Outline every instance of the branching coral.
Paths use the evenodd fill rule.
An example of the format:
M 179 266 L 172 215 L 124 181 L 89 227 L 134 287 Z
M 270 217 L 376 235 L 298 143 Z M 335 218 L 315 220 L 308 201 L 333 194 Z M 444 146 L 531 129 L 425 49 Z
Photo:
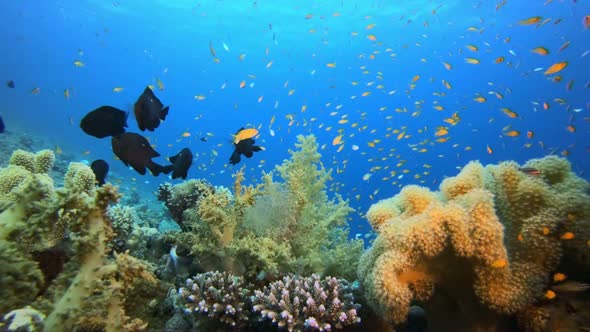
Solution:
M 251 285 L 247 284 L 243 277 L 238 277 L 226 272 L 215 271 L 197 275 L 186 281 L 186 286 L 179 289 L 178 293 L 185 303 L 184 305 L 187 313 L 196 313 L 205 315 L 211 319 L 216 320 L 232 327 L 238 327 L 248 320 L 247 302 L 251 293 Z
M 290 152 L 292 157 L 276 168 L 275 174 L 280 174 L 280 181 L 274 182 L 273 173 L 263 174 L 262 184 L 244 186 L 244 169 L 239 170 L 234 176 L 233 193 L 210 187 L 201 191 L 197 199 L 194 195 L 182 200 L 181 187 L 161 187 L 159 195 L 165 202 L 174 217 L 183 227 L 183 233 L 165 236 L 178 244 L 180 248 L 190 248 L 190 252 L 197 256 L 215 254 L 224 264 L 219 264 L 216 268 L 239 267 L 235 271 L 250 277 L 256 276 L 260 273 L 275 273 L 287 270 L 305 274 L 324 271 L 327 258 L 344 248 L 346 244 L 341 237 L 330 236 L 332 232 L 338 232 L 337 228 L 345 226 L 348 215 L 352 210 L 346 201 L 336 194 L 334 199 L 329 199 L 326 184 L 330 179 L 330 171 L 325 169 L 321 163 L 315 136 L 298 136 L 297 149 Z M 332 271 L 340 277 L 343 273 L 350 275 L 350 265 L 328 263 Z M 359 249 L 350 252 L 354 257 L 349 262 L 358 259 Z M 337 266 L 343 267 L 347 271 L 338 271 Z
M 379 236 L 359 264 L 358 275 L 365 288 L 365 294 L 372 308 L 392 322 L 399 323 L 405 321 L 411 300 L 424 300 L 431 319 L 442 312 L 446 321 L 460 321 L 471 328 L 500 322 L 499 315 L 516 313 L 542 298 L 551 272 L 555 270 L 563 255 L 575 255 L 587 250 L 588 232 L 590 221 L 590 197 L 587 193 L 588 184 L 570 172 L 566 161 L 555 156 L 531 161 L 523 166 L 540 169 L 542 176 L 529 175 L 521 171 L 516 163 L 509 162 L 484 167 L 477 163 L 468 164 L 457 177 L 445 179 L 440 187 L 440 192 L 431 192 L 427 189 L 409 185 L 387 202 L 388 209 L 374 208 L 371 214 Z M 453 320 L 448 308 L 460 307 L 461 317 Z M 581 258 L 573 261 L 577 264 L 589 264 Z
M 361 322 L 357 312 L 360 307 L 354 300 L 350 284 L 345 280 L 328 277 L 322 279 L 314 273 L 311 277 L 306 278 L 290 275 L 270 284 L 261 290 L 256 290 L 252 298 L 253 311 L 260 313 L 262 319 L 268 319 L 281 328 L 285 328 L 289 331 L 329 331 L 333 329 L 341 329 L 345 326 Z

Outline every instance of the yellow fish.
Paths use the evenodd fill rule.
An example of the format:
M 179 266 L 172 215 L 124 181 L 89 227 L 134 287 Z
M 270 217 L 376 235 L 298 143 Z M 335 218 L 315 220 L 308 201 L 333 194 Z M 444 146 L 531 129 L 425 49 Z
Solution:
M 74 65 L 77 67 L 84 67 L 85 64 L 81 61 L 80 60 L 76 60 L 75 62 L 74 60 Z
M 234 140 L 233 144 L 236 144 L 243 140 L 251 138 L 257 135 L 259 131 L 255 128 L 246 128 L 248 129 L 243 129 L 239 131 L 236 135 L 233 136 Z

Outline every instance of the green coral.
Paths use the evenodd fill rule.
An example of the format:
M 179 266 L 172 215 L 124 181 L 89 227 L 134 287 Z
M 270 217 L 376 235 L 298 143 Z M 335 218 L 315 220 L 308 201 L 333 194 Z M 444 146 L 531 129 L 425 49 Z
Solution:
M 35 261 L 19 248 L 9 241 L 0 240 L 0 289 L 2 289 L 2 301 L 0 301 L 0 318 L 5 313 L 17 308 L 21 308 L 30 303 L 34 300 L 43 284 L 43 276 Z
M 181 185 L 163 188 L 160 192 L 172 214 L 183 218 L 178 222 L 191 231 L 165 235 L 167 239 L 175 242 L 199 257 L 215 256 L 218 262 L 215 268 L 220 269 L 229 266 L 241 265 L 241 274 L 253 277 L 263 272 L 273 274 L 278 272 L 291 271 L 308 274 L 327 271 L 336 276 L 352 276 L 362 247 L 360 241 L 350 241 L 335 230 L 345 225 L 349 213 L 353 211 L 337 193 L 332 201 L 328 198 L 327 183 L 330 179 L 330 170 L 325 169 L 320 161 L 320 156 L 315 136 L 298 136 L 297 149 L 290 151 L 292 157 L 276 167 L 274 172 L 263 174 L 262 183 L 255 186 L 244 186 L 244 169 L 235 174 L 233 194 L 219 188 L 200 192 L 197 200 L 177 196 Z M 193 200 L 193 205 L 185 206 L 182 214 L 175 208 Z M 273 181 L 273 173 L 279 174 L 281 181 Z M 338 257 L 342 262 L 337 262 L 329 257 Z M 347 249 L 349 256 L 344 255 Z
M 45 152 L 34 155 L 20 150 L 13 154 L 10 165 L 0 171 L 0 184 L 4 184 L 2 195 L 11 197 L 3 201 L 3 209 L 0 213 L 0 289 L 7 290 L 0 309 L 0 316 L 9 311 L 31 305 L 47 316 L 44 325 L 44 331 L 58 331 L 78 329 L 87 330 L 140 330 L 148 325 L 141 319 L 151 319 L 147 310 L 132 310 L 125 302 L 126 296 L 133 296 L 135 290 L 143 294 L 149 294 L 148 299 L 162 295 L 160 285 L 145 264 L 125 254 L 111 256 L 109 244 L 113 234 L 109 221 L 105 218 L 107 207 L 120 197 L 115 188 L 108 184 L 95 191 L 93 172 L 89 167 L 80 163 L 71 163 L 65 178 L 66 187 L 54 189 L 52 179 L 44 172 L 50 169 L 54 159 L 51 152 Z M 53 264 L 51 255 L 43 254 L 54 252 L 66 261 L 65 265 Z M 140 319 L 126 316 L 126 312 L 143 315 Z M 19 175 L 22 179 L 18 185 L 11 185 Z

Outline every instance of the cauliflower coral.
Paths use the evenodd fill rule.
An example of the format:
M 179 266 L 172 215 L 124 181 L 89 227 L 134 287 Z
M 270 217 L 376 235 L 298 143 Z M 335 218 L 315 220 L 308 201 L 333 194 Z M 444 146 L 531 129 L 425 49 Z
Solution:
M 393 323 L 405 322 L 412 301 L 423 301 L 431 324 L 448 324 L 444 328 L 478 328 L 503 324 L 508 316 L 519 313 L 543 298 L 553 272 L 558 268 L 567 269 L 567 264 L 588 268 L 587 254 L 590 237 L 590 208 L 589 183 L 573 174 L 567 160 L 552 156 L 541 159 L 531 160 L 521 167 L 512 161 L 485 167 L 476 162 L 471 162 L 455 177 L 445 179 L 437 192 L 417 186 L 407 186 L 396 196 L 373 205 L 366 216 L 379 235 L 372 246 L 364 255 L 359 263 L 358 276 L 364 287 L 367 300 L 374 310 Z M 523 172 L 525 166 L 540 171 L 537 175 Z M 566 265 L 561 261 L 564 256 L 568 258 Z

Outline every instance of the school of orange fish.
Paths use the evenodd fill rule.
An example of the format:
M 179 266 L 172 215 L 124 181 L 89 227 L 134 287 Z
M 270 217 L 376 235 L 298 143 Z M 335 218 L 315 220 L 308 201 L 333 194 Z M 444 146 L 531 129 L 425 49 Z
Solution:
M 306 132 L 317 133 L 321 131 L 331 137 L 331 141 L 320 143 L 320 149 L 327 151 L 336 174 L 344 174 L 352 160 L 362 155 L 372 166 L 358 177 L 365 183 L 375 179 L 401 187 L 403 175 L 412 176 L 415 183 L 434 184 L 439 180 L 429 177 L 431 164 L 419 162 L 420 168 L 408 162 L 418 154 L 430 154 L 442 159 L 449 156 L 436 152 L 441 144 L 450 144 L 456 156 L 463 164 L 483 152 L 491 154 L 502 145 L 526 150 L 536 145 L 547 151 L 546 143 L 535 138 L 534 123 L 528 123 L 532 128 L 522 128 L 522 119 L 528 119 L 535 112 L 567 112 L 570 122 L 562 124 L 564 134 L 576 134 L 578 124 L 590 122 L 590 117 L 576 116 L 580 113 L 587 114 L 589 106 L 571 105 L 564 94 L 574 89 L 574 80 L 569 78 L 572 58 L 581 59 L 590 54 L 590 49 L 580 54 L 567 53 L 571 36 L 561 36 L 561 44 L 541 45 L 530 48 L 530 53 L 519 57 L 513 49 L 506 50 L 511 42 L 510 29 L 533 34 L 551 34 L 553 26 L 571 24 L 571 33 L 590 33 L 590 15 L 585 16 L 582 23 L 572 23 L 570 17 L 524 17 L 488 41 L 477 37 L 490 28 L 482 17 L 478 24 L 464 27 L 464 33 L 458 38 L 472 41 L 463 45 L 451 45 L 447 51 L 428 56 L 429 30 L 443 4 L 435 7 L 428 13 L 433 17 L 422 20 L 423 33 L 413 45 L 404 45 L 396 51 L 379 34 L 379 25 L 369 16 L 364 17 L 363 29 L 349 32 L 349 39 L 364 38 L 370 52 L 358 54 L 358 60 L 365 63 L 355 68 L 329 60 L 308 73 L 311 77 L 322 71 L 356 71 L 364 78 L 341 83 L 358 92 L 347 97 L 351 104 L 342 98 L 326 101 L 320 105 L 316 103 L 301 103 L 297 110 L 288 113 L 280 112 L 280 97 L 293 97 L 305 101 L 305 97 L 297 96 L 297 89 L 286 78 L 282 86 L 284 96 L 273 95 L 274 100 L 266 100 L 264 94 L 255 96 L 258 103 L 270 103 L 275 112 L 263 123 L 250 124 L 260 131 L 257 137 L 282 141 L 284 136 Z M 422 49 L 420 63 L 439 63 L 446 72 L 467 71 L 478 74 L 483 66 L 507 66 L 525 76 L 533 76 L 539 80 L 548 80 L 555 84 L 555 96 L 532 100 L 530 108 L 514 107 L 511 98 L 512 88 L 488 81 L 489 91 L 472 91 L 468 97 L 469 87 L 456 80 L 439 77 L 417 67 L 410 77 L 392 77 L 383 70 L 372 70 L 371 61 L 385 58 L 398 65 L 401 52 L 408 49 Z M 210 39 L 208 49 L 214 65 L 222 65 L 230 60 L 240 62 L 246 60 L 246 53 L 235 55 L 229 52 L 229 45 Z M 453 143 L 453 135 L 458 131 L 494 130 L 504 139 L 503 143 L 472 140 L 468 143 Z M 485 115 L 490 126 L 485 128 L 469 128 L 462 120 L 462 114 L 477 104 L 493 105 Z M 255 73 L 234 81 L 226 81 L 218 88 L 191 96 L 198 103 L 207 103 L 209 94 L 231 87 L 253 88 L 257 77 Z M 223 143 L 219 143 L 209 152 L 201 152 L 197 164 L 198 170 L 206 170 L 214 162 Z M 320 34 L 320 22 L 331 19 L 337 20 L 342 14 L 334 11 L 330 16 L 319 16 L 309 13 L 301 17 L 306 22 L 318 22 L 318 26 L 307 29 L 308 34 Z M 521 64 L 524 57 L 537 56 L 545 58 L 546 66 L 530 69 Z M 272 58 L 272 48 L 266 47 L 263 70 L 271 70 L 279 61 Z M 412 98 L 412 92 L 425 86 L 432 91 L 430 100 Z M 359 110 L 356 101 L 371 98 L 380 105 L 374 109 Z M 429 120 L 417 128 L 406 125 L 411 118 L 421 118 L 426 112 Z M 177 142 L 195 137 L 195 132 L 188 128 L 179 134 Z M 567 158 L 572 146 L 556 148 L 545 153 L 559 153 Z M 361 200 L 360 186 L 346 190 L 352 199 Z M 375 129 L 370 124 L 376 117 L 388 125 L 383 129 Z M 511 122 L 500 129 L 492 126 L 500 116 Z M 164 83 L 157 77 L 151 89 L 165 90 Z M 504 0 L 496 5 L 496 12 L 499 16 L 508 3 Z M 421 24 L 403 16 L 399 19 L 407 24 Z M 403 154 L 398 149 L 401 145 L 409 147 L 412 152 Z M 343 185 L 338 182 L 332 184 L 331 190 L 340 191 Z M 493 55 L 493 61 L 483 60 L 477 54 Z M 75 60 L 72 65 L 81 68 L 86 65 L 80 60 Z M 125 87 L 118 86 L 111 89 L 115 93 L 121 93 Z M 368 194 L 370 199 L 376 198 L 379 188 Z M 67 88 L 64 93 L 66 100 L 72 97 Z M 215 45 L 221 45 L 226 52 L 218 52 Z M 263 167 L 266 161 L 261 158 L 258 167 Z M 204 114 L 197 114 L 193 120 L 199 120 Z M 30 93 L 38 94 L 40 89 L 36 88 Z M 590 88 L 589 82 L 579 88 Z M 460 85 L 460 96 L 455 92 Z M 215 135 L 208 131 L 208 138 Z M 240 108 L 236 101 L 234 109 Z M 357 176 L 347 173 L 345 177 Z M 400 80 L 405 87 L 400 89 Z M 330 41 L 322 39 L 325 45 Z

